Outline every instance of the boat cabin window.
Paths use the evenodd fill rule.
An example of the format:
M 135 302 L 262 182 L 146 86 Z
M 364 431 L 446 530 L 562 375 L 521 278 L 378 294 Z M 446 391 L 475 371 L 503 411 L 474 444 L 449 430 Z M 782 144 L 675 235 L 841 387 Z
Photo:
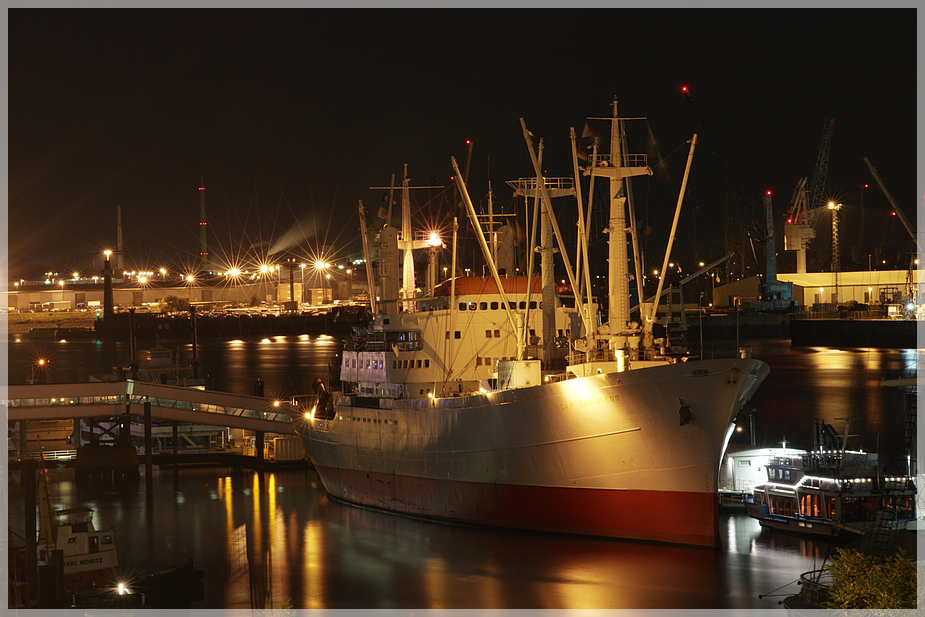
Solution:
M 429 359 L 425 359 L 424 362 L 424 366 L 425 368 L 429 368 L 430 364 L 430 360 Z
M 498 302 L 491 302 L 490 305 L 490 309 L 493 310 L 498 310 L 499 306 Z
M 459 331 L 455 331 L 454 334 L 454 338 L 456 339 L 460 339 L 461 337 L 461 332 Z
M 494 330 L 494 337 L 496 338 L 500 338 L 500 330 Z
M 479 305 L 479 310 L 487 310 L 488 308 L 488 303 L 486 302 L 480 302 Z
M 491 338 L 492 336 L 492 331 L 490 330 L 486 330 L 485 332 L 486 338 Z
M 459 305 L 458 310 L 463 311 L 467 310 L 467 304 L 464 302 L 460 302 Z
M 469 302 L 468 305 L 468 310 L 470 310 L 472 311 L 476 310 L 476 303 L 474 302 Z
M 421 368 L 422 366 L 422 361 L 423 360 L 419 359 L 417 361 L 417 368 Z

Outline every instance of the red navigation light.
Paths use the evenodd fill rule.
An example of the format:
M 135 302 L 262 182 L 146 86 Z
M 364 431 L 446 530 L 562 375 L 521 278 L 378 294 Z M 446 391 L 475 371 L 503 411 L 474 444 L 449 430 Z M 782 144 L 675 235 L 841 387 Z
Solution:
M 767 190 L 766 193 L 767 196 L 771 196 L 772 195 L 772 191 L 771 190 Z
M 865 183 L 863 186 L 864 189 L 869 188 L 869 184 Z
M 895 210 L 891 211 L 891 216 L 896 216 L 897 214 Z
M 469 141 L 467 138 L 466 143 L 468 145 L 470 145 L 472 143 L 470 139 Z
M 787 223 L 792 223 L 792 218 L 788 218 Z
M 198 190 L 202 191 L 206 189 L 203 187 L 199 187 L 200 188 Z
M 688 91 L 688 86 L 684 85 L 682 86 L 681 87 L 681 91 L 685 93 L 689 92 Z

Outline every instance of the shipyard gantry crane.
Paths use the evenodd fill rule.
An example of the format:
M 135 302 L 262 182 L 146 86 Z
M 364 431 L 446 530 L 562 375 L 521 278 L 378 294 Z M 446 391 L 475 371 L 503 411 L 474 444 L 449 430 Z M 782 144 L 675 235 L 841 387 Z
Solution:
M 807 178 L 802 178 L 795 189 L 791 201 L 791 207 L 787 213 L 787 219 L 784 229 L 784 249 L 797 251 L 797 274 L 806 274 L 806 250 L 810 242 L 816 235 L 815 225 L 821 213 L 829 209 L 824 194 L 824 189 L 835 120 L 835 117 L 824 119 L 823 133 L 811 184 L 807 189 Z

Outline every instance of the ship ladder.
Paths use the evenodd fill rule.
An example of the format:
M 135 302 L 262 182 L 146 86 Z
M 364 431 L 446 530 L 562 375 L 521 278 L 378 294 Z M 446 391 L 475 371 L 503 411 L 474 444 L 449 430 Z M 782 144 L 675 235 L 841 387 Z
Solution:
M 892 536 L 891 531 L 895 526 L 897 514 L 895 510 L 880 509 L 877 513 L 875 525 L 872 529 L 869 544 L 869 552 L 874 555 L 881 556 L 885 556 L 889 551 Z
M 904 427 L 904 440 L 907 452 L 910 456 L 911 461 L 914 462 L 916 458 L 916 444 L 917 440 L 916 429 L 917 401 L 917 395 L 914 389 L 912 391 L 905 394 Z

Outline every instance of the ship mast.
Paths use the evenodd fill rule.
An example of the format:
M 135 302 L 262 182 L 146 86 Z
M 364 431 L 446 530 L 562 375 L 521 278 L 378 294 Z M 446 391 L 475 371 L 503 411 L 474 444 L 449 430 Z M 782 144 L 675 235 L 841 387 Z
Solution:
M 621 148 L 620 123 L 617 112 L 617 98 L 612 103 L 613 114 L 611 119 L 610 155 L 600 155 L 592 162 L 591 175 L 608 178 L 610 187 L 610 216 L 609 225 L 605 232 L 609 234 L 608 294 L 609 298 L 608 326 L 611 350 L 628 349 L 632 352 L 637 351 L 639 324 L 630 322 L 629 285 L 631 279 L 627 246 L 627 228 L 625 206 L 626 200 L 623 183 L 624 178 L 645 174 L 652 175 L 652 171 L 646 164 L 644 155 L 624 155 Z

